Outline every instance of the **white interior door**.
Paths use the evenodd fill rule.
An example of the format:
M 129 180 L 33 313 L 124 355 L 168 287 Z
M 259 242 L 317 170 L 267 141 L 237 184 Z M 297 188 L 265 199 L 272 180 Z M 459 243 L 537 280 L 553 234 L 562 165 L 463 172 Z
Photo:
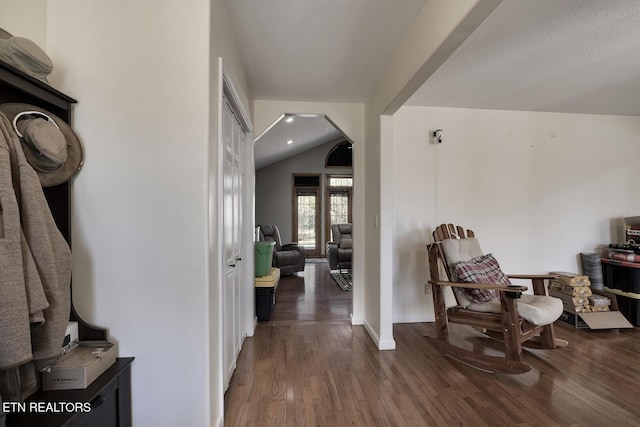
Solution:
M 245 215 L 243 203 L 244 193 L 244 169 L 245 135 L 229 105 L 225 101 L 222 128 L 222 133 L 224 148 L 223 186 L 224 264 L 225 272 L 222 292 L 223 296 L 223 352 L 224 386 L 226 390 L 236 365 L 236 360 L 242 345 L 245 334 L 242 326 L 243 302 L 246 297 L 242 292 L 244 280 L 243 258 L 245 258 L 245 248 L 243 236 L 244 219 Z
M 245 188 L 244 183 L 245 139 L 245 135 L 236 119 L 233 123 L 234 127 L 233 135 L 235 151 L 234 161 L 235 165 L 233 172 L 234 176 L 234 218 L 233 239 L 235 272 L 234 289 L 234 358 L 235 360 L 240 352 L 245 334 L 242 325 L 243 302 L 246 297 L 242 291 L 245 278 L 243 265 L 245 257 L 245 247 L 243 235 L 245 213 L 243 200 Z

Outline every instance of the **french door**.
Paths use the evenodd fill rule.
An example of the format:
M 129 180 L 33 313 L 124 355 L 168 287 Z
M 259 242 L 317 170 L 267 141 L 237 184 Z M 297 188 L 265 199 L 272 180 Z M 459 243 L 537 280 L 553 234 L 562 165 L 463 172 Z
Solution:
M 293 214 L 293 239 L 299 246 L 303 246 L 306 250 L 307 257 L 316 257 L 320 256 L 320 248 L 321 244 L 320 233 L 320 191 L 319 187 L 294 187 Z

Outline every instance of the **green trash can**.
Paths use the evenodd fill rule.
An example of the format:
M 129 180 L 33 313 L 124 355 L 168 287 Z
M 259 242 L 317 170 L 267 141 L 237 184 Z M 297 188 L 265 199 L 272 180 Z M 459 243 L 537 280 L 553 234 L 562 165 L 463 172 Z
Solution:
M 259 277 L 267 275 L 270 271 L 272 263 L 272 259 L 275 242 L 261 241 L 263 242 L 255 242 L 255 277 Z

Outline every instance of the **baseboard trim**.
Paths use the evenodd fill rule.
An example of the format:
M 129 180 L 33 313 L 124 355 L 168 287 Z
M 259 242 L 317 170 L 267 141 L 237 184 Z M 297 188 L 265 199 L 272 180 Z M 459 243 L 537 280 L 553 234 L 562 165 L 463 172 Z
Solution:
M 395 350 L 396 348 L 396 344 L 395 340 L 391 339 L 389 340 L 380 340 L 378 343 L 378 349 L 381 351 L 391 350 Z
M 364 319 L 360 317 L 354 317 L 352 313 L 350 316 L 352 325 L 364 325 Z
M 382 340 L 372 327 L 365 321 L 363 324 L 366 330 L 379 350 L 396 350 L 396 345 L 395 340 L 392 339 L 388 340 Z

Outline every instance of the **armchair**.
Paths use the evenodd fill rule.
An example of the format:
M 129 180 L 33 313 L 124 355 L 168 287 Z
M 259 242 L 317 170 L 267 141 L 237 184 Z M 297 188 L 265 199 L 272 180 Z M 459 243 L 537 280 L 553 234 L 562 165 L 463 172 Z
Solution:
M 326 256 L 329 263 L 330 269 L 334 270 L 339 269 L 351 269 L 352 265 L 352 224 L 332 224 L 331 229 L 332 231 L 333 241 L 327 242 L 326 247 Z
M 272 263 L 272 267 L 278 267 L 281 275 L 289 275 L 295 272 L 304 271 L 306 253 L 305 248 L 293 243 L 283 245 L 278 227 L 274 225 L 259 225 L 260 229 L 260 241 L 275 241 L 275 245 L 273 253 Z
M 547 296 L 545 281 L 555 277 L 551 275 L 505 275 L 491 254 L 484 255 L 473 231 L 443 223 L 433 233 L 434 243 L 428 246 L 428 256 L 436 324 L 436 337 L 425 337 L 445 355 L 485 371 L 515 374 L 529 371 L 533 367 L 523 360 L 522 346 L 534 342 L 536 346 L 550 349 L 567 346 L 567 341 L 556 338 L 553 323 L 562 313 L 563 307 L 561 299 Z M 450 341 L 448 332 L 450 323 L 459 323 L 475 327 L 490 337 L 503 341 L 504 346 L 504 357 L 490 355 L 460 347 Z M 526 294 L 527 286 L 512 285 L 508 279 L 528 279 L 532 281 L 534 295 Z M 457 305 L 449 308 L 445 301 L 444 288 L 452 287 Z M 447 276 L 447 280 L 441 280 L 442 273 Z

